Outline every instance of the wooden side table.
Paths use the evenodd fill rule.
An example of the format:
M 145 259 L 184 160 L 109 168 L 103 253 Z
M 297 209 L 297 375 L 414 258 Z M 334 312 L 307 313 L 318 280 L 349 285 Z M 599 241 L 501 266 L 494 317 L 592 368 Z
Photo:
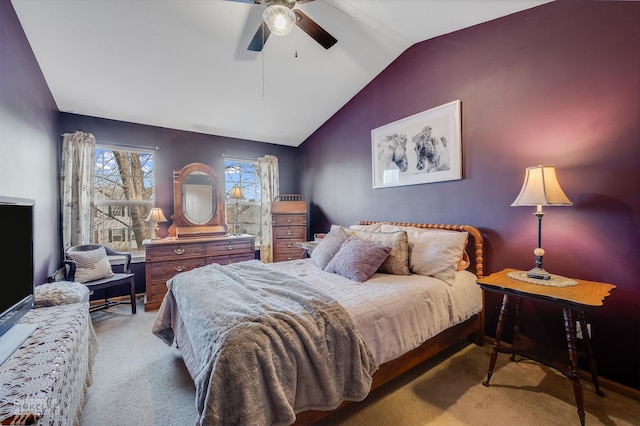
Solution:
M 482 384 L 488 388 L 498 353 L 511 353 L 511 361 L 515 360 L 516 354 L 536 361 L 556 369 L 572 381 L 578 413 L 582 426 L 585 422 L 585 417 L 582 387 L 580 381 L 576 344 L 576 330 L 574 324 L 574 317 L 580 323 L 586 352 L 596 392 L 600 397 L 605 395 L 600 389 L 585 315 L 585 311 L 602 306 L 605 298 L 616 288 L 611 284 L 574 279 L 578 285 L 567 287 L 555 287 L 530 283 L 510 278 L 507 273 L 515 269 L 506 269 L 478 280 L 477 283 L 485 290 L 504 295 L 496 330 L 496 335 L 490 358 L 487 380 Z M 544 354 L 531 339 L 521 333 L 523 299 L 545 302 L 561 306 L 564 319 L 564 325 L 568 349 L 568 364 L 565 353 L 564 360 Z M 505 317 L 513 298 L 516 302 L 515 320 L 513 327 L 513 341 L 511 345 L 500 342 L 504 327 Z

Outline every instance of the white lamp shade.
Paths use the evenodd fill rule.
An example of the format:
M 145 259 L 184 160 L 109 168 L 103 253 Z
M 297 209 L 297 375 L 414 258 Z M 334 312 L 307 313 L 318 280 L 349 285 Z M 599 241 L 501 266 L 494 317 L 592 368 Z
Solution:
M 527 168 L 524 182 L 521 191 L 511 206 L 572 206 L 573 204 L 564 193 L 558 182 L 554 166 L 544 166 L 540 165 Z
M 237 186 L 234 186 L 231 191 L 229 195 L 229 198 L 235 200 L 244 200 L 245 198 L 243 193 L 241 187 Z
M 160 208 L 152 208 L 149 214 L 145 220 L 145 221 L 150 222 L 166 222 L 167 220 L 162 211 Z
M 294 13 L 289 7 L 281 5 L 271 5 L 263 12 L 263 19 L 272 33 L 278 36 L 285 36 L 290 33 L 296 21 L 296 18 Z

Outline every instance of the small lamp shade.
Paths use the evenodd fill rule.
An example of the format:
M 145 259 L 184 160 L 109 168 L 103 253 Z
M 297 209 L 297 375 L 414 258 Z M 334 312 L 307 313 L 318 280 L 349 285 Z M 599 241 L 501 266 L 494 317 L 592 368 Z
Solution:
M 573 204 L 564 193 L 558 182 L 554 166 L 544 166 L 540 165 L 527 168 L 523 185 L 519 194 L 511 205 L 512 206 L 572 206 Z
M 536 210 L 534 214 L 537 218 L 538 222 L 538 243 L 537 247 L 534 251 L 535 259 L 535 267 L 527 272 L 527 277 L 542 280 L 548 280 L 552 277 L 548 272 L 543 269 L 543 257 L 546 253 L 542 247 L 542 220 L 544 213 L 541 206 L 572 206 L 573 204 L 564 193 L 559 184 L 556 175 L 554 166 L 544 166 L 540 165 L 527 168 L 523 185 L 520 192 L 511 206 L 536 206 Z
M 159 231 L 159 227 L 158 222 L 166 222 L 167 220 L 160 208 L 152 208 L 150 212 L 145 221 L 156 224 L 153 229 L 154 232 L 151 239 L 161 239 L 158 235 Z
M 229 198 L 235 200 L 244 200 L 245 198 L 243 193 L 241 187 L 240 187 L 236 185 L 232 189 L 229 195 Z
M 160 208 L 152 208 L 149 214 L 145 220 L 145 221 L 158 223 L 159 222 L 166 222 L 167 220 L 162 211 Z
M 296 17 L 293 11 L 289 7 L 275 4 L 268 7 L 263 14 L 263 19 L 273 34 L 279 36 L 285 36 L 290 33 L 296 21 Z

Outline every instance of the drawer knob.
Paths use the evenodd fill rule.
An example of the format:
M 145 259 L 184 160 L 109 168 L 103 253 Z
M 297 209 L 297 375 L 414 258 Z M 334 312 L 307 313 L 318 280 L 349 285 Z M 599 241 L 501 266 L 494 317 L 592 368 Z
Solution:
M 182 248 L 178 248 L 173 250 L 176 255 L 180 255 L 184 254 L 185 250 Z
M 287 235 L 289 236 L 293 235 L 293 232 L 289 231 L 287 231 Z
M 291 223 L 292 222 L 292 218 L 287 218 L 286 221 L 287 223 Z
M 227 259 L 227 264 L 231 264 L 235 262 L 234 261 L 230 259 L 228 261 Z
M 293 244 L 291 243 L 287 243 L 287 248 L 289 248 L 293 247 Z
M 227 245 L 227 250 L 231 251 L 232 249 L 233 251 L 233 246 L 234 245 L 231 244 Z
M 181 265 L 179 265 L 175 267 L 175 271 L 178 272 L 182 272 L 184 269 L 185 268 Z

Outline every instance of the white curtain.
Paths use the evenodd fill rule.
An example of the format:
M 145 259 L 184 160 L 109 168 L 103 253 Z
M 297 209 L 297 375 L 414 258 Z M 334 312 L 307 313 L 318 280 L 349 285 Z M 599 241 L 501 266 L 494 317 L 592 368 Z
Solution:
M 63 135 L 60 181 L 62 212 L 63 246 L 65 250 L 71 246 L 91 243 L 93 196 L 93 176 L 96 139 L 91 133 L 77 131 L 72 134 L 68 133 Z
M 261 184 L 261 232 L 260 259 L 262 262 L 269 263 L 273 262 L 272 233 L 271 203 L 279 193 L 279 176 L 278 161 L 277 157 L 271 155 L 267 155 L 258 159 L 258 172 Z

